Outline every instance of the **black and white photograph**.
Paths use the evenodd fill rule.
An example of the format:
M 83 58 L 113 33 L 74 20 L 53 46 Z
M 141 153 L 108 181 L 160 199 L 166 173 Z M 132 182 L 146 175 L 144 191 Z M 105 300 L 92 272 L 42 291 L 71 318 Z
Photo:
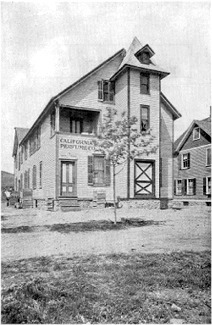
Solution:
M 211 1 L 77 1 L 6 1 L 1 1 L 1 295 L 1 324 L 211 324 Z

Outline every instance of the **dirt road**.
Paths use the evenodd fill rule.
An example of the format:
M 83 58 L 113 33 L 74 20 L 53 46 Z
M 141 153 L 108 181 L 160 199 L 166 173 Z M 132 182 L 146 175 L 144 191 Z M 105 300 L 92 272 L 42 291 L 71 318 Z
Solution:
M 183 209 L 179 211 L 168 210 L 121 209 L 118 211 L 119 217 L 138 217 L 145 220 L 166 221 L 161 225 L 155 225 L 136 228 L 128 228 L 125 230 L 100 231 L 90 232 L 62 234 L 58 232 L 46 231 L 44 226 L 62 223 L 79 222 L 91 220 L 105 220 L 109 219 L 113 220 L 113 213 L 112 209 L 95 210 L 86 210 L 82 211 L 61 213 L 62 212 L 48 212 L 32 210 L 17 210 L 10 208 L 2 208 L 2 226 L 5 228 L 11 228 L 25 225 L 30 226 L 40 226 L 39 231 L 26 233 L 2 233 L 2 248 L 1 253 L 2 261 L 21 259 L 42 256 L 59 255 L 74 256 L 94 254 L 123 253 L 131 253 L 135 252 L 150 253 L 167 253 L 173 251 L 188 250 L 199 251 L 210 249 L 210 208 L 206 207 L 193 207 Z

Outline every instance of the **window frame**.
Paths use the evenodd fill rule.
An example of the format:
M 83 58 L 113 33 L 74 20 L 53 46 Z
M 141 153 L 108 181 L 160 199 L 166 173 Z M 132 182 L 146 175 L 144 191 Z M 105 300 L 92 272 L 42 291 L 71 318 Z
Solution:
M 199 140 L 200 138 L 200 127 L 195 127 L 193 130 L 193 141 Z M 199 137 L 195 138 L 195 131 L 198 130 L 198 136 Z
M 176 194 L 174 195 L 178 196 L 182 196 L 183 192 L 182 190 L 183 188 L 183 184 L 182 179 L 176 179 L 176 183 L 175 186 L 176 184 L 175 192 Z M 179 193 L 178 190 L 179 188 L 178 185 L 179 180 L 181 183 L 181 190 Z
M 43 163 L 44 162 L 40 161 L 39 166 L 39 188 L 42 189 L 42 184 L 43 186 L 42 182 L 43 170 Z
M 34 191 L 37 187 L 37 172 L 36 165 L 33 165 L 32 172 L 32 187 Z
M 94 154 L 88 156 L 88 163 L 87 167 L 88 173 L 88 186 L 99 187 L 106 187 L 111 185 L 111 169 L 110 160 L 106 159 L 105 155 L 101 154 Z M 102 158 L 103 160 L 103 179 L 102 183 L 98 183 L 94 182 L 95 164 L 95 159 L 97 159 L 98 158 Z
M 211 176 L 207 176 L 206 179 L 206 195 L 211 195 Z M 209 189 L 209 178 L 210 180 L 210 192 Z
M 146 73 L 142 73 L 141 71 L 140 76 L 140 93 L 146 95 L 150 95 L 150 74 Z M 145 83 L 142 81 L 142 77 L 148 78 L 147 79 L 147 83 Z M 146 87 L 146 91 L 144 91 L 142 90 L 142 86 L 145 86 Z
M 181 169 L 184 170 L 191 168 L 190 167 L 190 153 L 188 152 L 183 154 L 181 154 Z M 183 158 L 186 154 L 188 156 L 186 160 L 183 159 Z M 187 166 L 184 166 L 185 161 L 187 164 Z
M 206 166 L 209 167 L 211 166 L 211 146 L 210 148 L 206 148 Z M 210 151 L 210 160 L 208 163 L 208 156 L 209 158 L 208 151 Z
M 140 108 L 140 132 L 147 132 L 150 128 L 150 106 L 148 105 L 142 105 L 141 103 Z M 142 115 L 142 109 L 145 109 L 143 108 L 147 109 L 148 113 L 147 112 L 148 117 L 147 122 L 148 120 L 148 126 L 146 130 L 142 130 L 142 120 L 143 122 Z
M 100 101 L 106 103 L 114 103 L 115 91 L 115 86 L 114 81 L 106 80 L 107 79 L 103 79 L 98 81 L 98 101 Z M 108 98 L 106 100 L 105 98 L 105 94 L 107 94 Z

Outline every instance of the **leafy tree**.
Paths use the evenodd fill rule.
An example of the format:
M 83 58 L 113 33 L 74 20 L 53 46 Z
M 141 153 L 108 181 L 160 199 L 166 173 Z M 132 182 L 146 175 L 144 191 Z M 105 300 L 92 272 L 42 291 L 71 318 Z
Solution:
M 142 155 L 151 153 L 156 152 L 158 146 L 153 143 L 155 137 L 151 134 L 150 130 L 147 132 L 138 132 L 138 119 L 134 116 L 130 117 L 129 122 L 126 116 L 126 112 L 122 112 L 119 118 L 116 109 L 107 108 L 106 114 L 103 117 L 103 121 L 100 134 L 97 139 L 95 143 L 96 149 L 105 155 L 107 160 L 108 158 L 112 166 L 113 174 L 113 195 L 114 207 L 115 225 L 117 221 L 116 200 L 116 176 L 120 171 L 116 173 L 116 168 L 121 165 L 125 163 L 128 159 L 131 160 Z

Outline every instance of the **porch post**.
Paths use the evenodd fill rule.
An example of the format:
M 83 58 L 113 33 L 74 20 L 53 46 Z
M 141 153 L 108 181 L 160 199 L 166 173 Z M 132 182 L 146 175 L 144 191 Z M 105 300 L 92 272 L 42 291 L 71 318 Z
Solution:
M 60 129 L 60 124 L 59 126 L 60 122 L 60 109 L 59 104 L 57 101 L 55 104 L 55 132 L 58 133 Z

